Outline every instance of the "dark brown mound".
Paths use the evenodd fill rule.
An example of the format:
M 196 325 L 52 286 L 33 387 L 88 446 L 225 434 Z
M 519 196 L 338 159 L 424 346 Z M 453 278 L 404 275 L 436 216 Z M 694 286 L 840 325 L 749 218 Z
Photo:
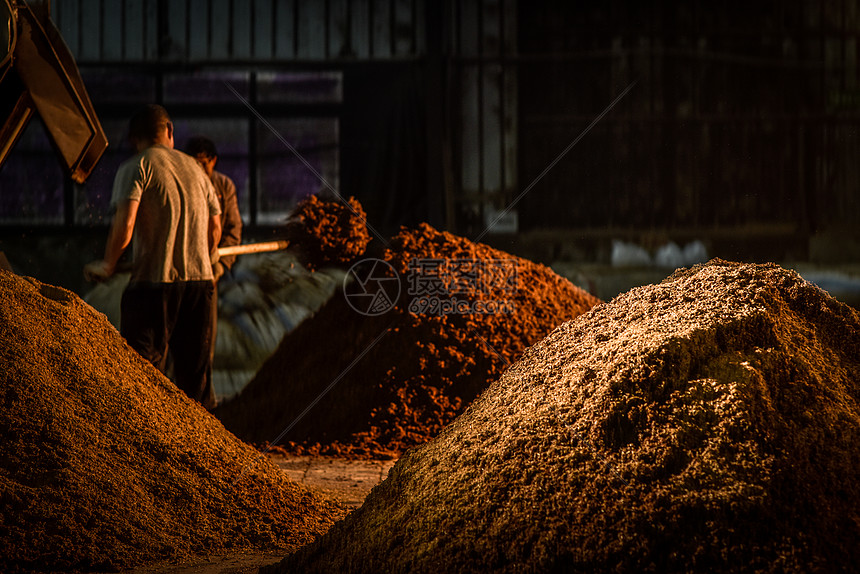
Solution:
M 537 342 L 558 325 L 588 310 L 599 301 L 545 267 L 424 225 L 415 230 L 404 230 L 392 240 L 383 257 L 401 274 L 402 294 L 396 307 L 379 316 L 366 316 L 351 308 L 340 289 L 320 311 L 286 336 L 277 350 L 237 398 L 217 411 L 225 426 L 252 443 L 272 442 L 286 429 L 284 448 L 290 452 L 391 457 L 432 438 L 531 344 Z M 409 271 L 410 262 L 416 259 L 483 263 L 488 273 L 506 266 L 516 272 L 506 276 L 516 282 L 479 281 L 484 289 L 464 289 L 455 294 L 460 300 L 511 303 L 512 314 L 484 313 L 471 315 L 410 313 L 408 308 L 419 299 L 408 295 L 410 280 L 418 276 Z M 451 268 L 448 276 L 460 276 L 467 271 L 461 267 L 456 274 Z M 318 398 L 320 402 L 303 414 Z
M 131 350 L 105 317 L 66 290 L 0 271 L 0 526 L 0 569 L 4 572 L 120 568 L 180 555 L 257 548 L 294 548 L 313 540 L 343 512 L 289 480 L 253 448 L 241 443 L 215 419 Z
M 792 273 L 773 265 L 742 265 L 715 261 L 676 273 L 659 285 L 637 288 L 564 325 L 531 349 L 434 441 L 405 455 L 358 510 L 313 544 L 295 553 L 271 572 L 856 572 L 860 549 L 860 314 Z
M 371 238 L 367 228 L 366 214 L 358 201 L 351 197 L 347 200 L 337 199 L 322 199 L 312 194 L 297 205 L 288 222 L 286 232 L 291 244 L 300 251 L 303 263 L 310 269 L 316 269 L 328 265 L 336 265 L 350 262 L 363 254 Z

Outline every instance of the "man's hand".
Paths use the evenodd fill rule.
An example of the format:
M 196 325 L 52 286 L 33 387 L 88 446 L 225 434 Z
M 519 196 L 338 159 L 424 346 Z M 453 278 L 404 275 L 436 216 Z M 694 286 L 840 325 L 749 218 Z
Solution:
M 225 266 L 219 261 L 212 264 L 214 281 L 217 283 L 226 270 Z
M 122 200 L 117 206 L 117 211 L 112 221 L 103 259 L 88 263 L 84 268 L 84 275 L 87 280 L 100 282 L 106 280 L 114 274 L 116 266 L 123 252 L 132 241 L 134 228 L 140 200 Z
M 96 282 L 100 282 L 104 281 L 113 275 L 114 269 L 109 263 L 103 260 L 98 260 L 89 263 L 84 266 L 84 275 L 87 281 Z

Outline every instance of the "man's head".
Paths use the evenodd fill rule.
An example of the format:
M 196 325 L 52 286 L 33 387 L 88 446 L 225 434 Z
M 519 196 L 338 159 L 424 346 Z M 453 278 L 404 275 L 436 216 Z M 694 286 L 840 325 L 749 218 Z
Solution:
M 196 159 L 209 177 L 211 177 L 217 160 L 217 151 L 214 142 L 204 137 L 198 136 L 190 139 L 186 147 L 186 153 Z
M 129 123 L 129 139 L 132 144 L 139 152 L 153 145 L 159 144 L 174 148 L 173 131 L 173 124 L 165 108 L 156 104 L 148 104 L 136 112 L 132 117 Z

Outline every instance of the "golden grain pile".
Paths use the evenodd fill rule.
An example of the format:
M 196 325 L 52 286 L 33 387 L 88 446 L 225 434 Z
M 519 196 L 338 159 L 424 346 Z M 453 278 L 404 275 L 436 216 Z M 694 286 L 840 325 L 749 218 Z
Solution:
M 255 450 L 236 439 L 221 424 L 136 354 L 105 318 L 68 291 L 0 270 L 0 531 L 0 571 L 61 571 L 75 568 L 108 570 L 187 555 L 261 548 L 268 550 L 295 548 L 312 540 L 344 513 L 342 509 L 324 501 L 287 478 Z
M 860 314 L 791 272 L 775 266 L 715 262 L 678 272 L 660 284 L 635 289 L 563 325 L 533 347 L 435 440 L 406 454 L 360 508 L 317 541 L 264 572 L 856 572 L 860 554 Z

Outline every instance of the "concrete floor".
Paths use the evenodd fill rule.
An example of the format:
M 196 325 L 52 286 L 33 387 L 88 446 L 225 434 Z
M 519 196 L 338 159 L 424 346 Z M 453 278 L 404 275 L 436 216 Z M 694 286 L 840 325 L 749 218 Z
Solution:
M 327 498 L 338 500 L 351 509 L 359 508 L 372 488 L 384 480 L 396 461 L 356 460 L 347 460 L 325 457 L 315 457 L 305 456 L 301 457 L 273 455 L 269 458 L 293 480 L 318 492 Z
M 348 460 L 324 457 L 270 455 L 270 459 L 293 480 L 304 485 L 328 499 L 339 501 L 351 509 L 359 508 L 372 488 L 384 480 L 396 461 Z M 194 556 L 180 562 L 150 564 L 128 571 L 122 574 L 256 574 L 261 566 L 273 564 L 279 561 L 286 555 L 282 552 L 243 552 L 225 555 Z

